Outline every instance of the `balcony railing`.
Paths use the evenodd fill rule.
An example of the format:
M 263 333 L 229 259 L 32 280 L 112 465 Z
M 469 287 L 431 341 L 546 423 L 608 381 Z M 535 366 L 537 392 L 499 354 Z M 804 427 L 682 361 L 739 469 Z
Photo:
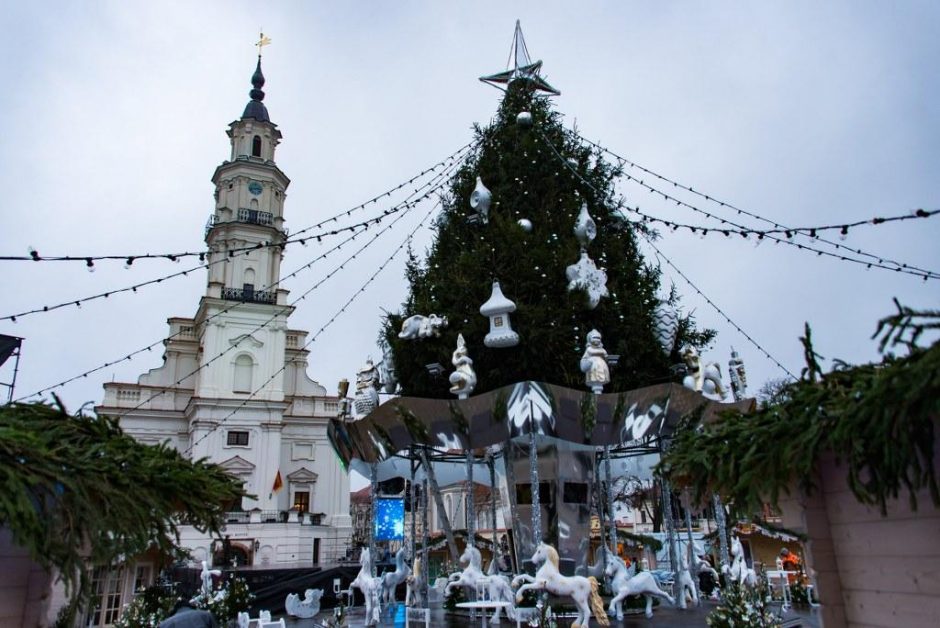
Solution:
M 222 289 L 222 299 L 245 302 L 272 304 L 276 303 L 276 295 L 274 292 L 240 288 L 229 288 L 227 287 Z
M 273 214 L 269 212 L 266 212 L 244 208 L 239 208 L 237 214 L 237 221 L 244 223 L 264 225 L 269 226 L 273 224 Z

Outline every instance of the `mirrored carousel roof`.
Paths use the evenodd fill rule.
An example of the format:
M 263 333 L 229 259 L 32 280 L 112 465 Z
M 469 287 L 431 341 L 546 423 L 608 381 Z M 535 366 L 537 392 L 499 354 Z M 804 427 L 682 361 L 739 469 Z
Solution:
M 389 400 L 359 420 L 332 420 L 328 434 L 334 449 L 347 467 L 355 459 L 368 463 L 387 460 L 417 444 L 443 451 L 477 449 L 503 444 L 534 432 L 538 437 L 559 439 L 574 447 L 588 449 L 609 446 L 615 449 L 657 444 L 662 438 L 670 436 L 684 417 L 702 411 L 704 421 L 713 420 L 719 413 L 733 409 L 746 413 L 753 409 L 755 401 L 751 398 L 730 404 L 712 401 L 678 384 L 661 384 L 625 392 L 596 395 L 590 392 L 537 382 L 526 381 L 461 400 L 400 397 Z

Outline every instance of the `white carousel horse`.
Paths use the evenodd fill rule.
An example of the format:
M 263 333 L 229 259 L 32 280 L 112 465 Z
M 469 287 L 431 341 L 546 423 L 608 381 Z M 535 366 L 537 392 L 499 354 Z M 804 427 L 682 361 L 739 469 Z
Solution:
M 383 574 L 382 579 L 382 596 L 384 605 L 388 605 L 396 602 L 395 594 L 397 586 L 407 580 L 411 573 L 411 568 L 405 563 L 406 549 L 403 547 L 396 552 L 395 557 L 396 567 L 394 571 Z
M 694 606 L 699 606 L 699 600 L 698 593 L 689 566 L 689 561 L 685 552 L 680 551 L 680 568 L 677 575 L 676 582 L 676 601 L 679 607 L 683 609 L 687 608 L 687 603 L 686 596 L 690 597 Z
M 381 604 L 380 595 L 382 588 L 382 577 L 372 577 L 372 561 L 370 552 L 368 548 L 362 548 L 360 559 L 361 568 L 355 579 L 349 584 L 348 593 L 350 600 L 352 600 L 352 588 L 356 587 L 363 593 L 365 600 L 365 625 L 369 626 L 379 623 L 381 614 Z
M 479 550 L 473 546 L 468 545 L 460 558 L 460 564 L 466 563 L 467 567 L 463 571 L 454 573 L 449 576 L 447 585 L 445 589 L 445 595 L 450 593 L 455 586 L 469 587 L 474 591 L 484 590 L 490 601 L 510 602 L 505 612 L 510 619 L 515 619 L 514 596 L 508 578 L 498 574 L 487 575 L 482 572 L 482 558 Z M 502 609 L 497 607 L 491 619 L 491 623 L 499 623 Z
M 749 588 L 754 588 L 757 584 L 757 576 L 755 571 L 751 568 L 747 567 L 744 556 L 743 546 L 737 536 L 732 536 L 730 552 L 732 558 L 730 566 L 726 565 L 722 565 L 722 571 L 730 581 Z
M 606 574 L 611 580 L 611 589 L 616 593 L 609 603 L 608 612 L 613 615 L 619 620 L 623 620 L 623 613 L 622 602 L 626 597 L 634 595 L 643 595 L 646 599 L 645 616 L 650 619 L 653 615 L 652 608 L 653 597 L 659 597 L 667 601 L 671 604 L 675 604 L 674 598 L 660 588 L 653 574 L 648 571 L 643 571 L 635 575 L 631 575 L 624 561 L 613 553 L 608 553 Z
M 201 580 L 201 587 L 200 591 L 207 601 L 212 597 L 213 583 L 213 576 L 220 577 L 223 573 L 217 569 L 209 569 L 207 561 L 202 561 Z
M 323 594 L 323 589 L 307 589 L 303 600 L 295 593 L 288 594 L 285 601 L 285 610 L 289 615 L 301 618 L 310 618 L 315 616 L 320 610 L 320 600 Z
M 545 590 L 556 595 L 572 597 L 578 609 L 578 618 L 572 623 L 571 628 L 588 628 L 592 611 L 599 624 L 608 627 L 609 621 L 604 611 L 603 602 L 598 592 L 599 585 L 595 577 L 571 576 L 562 576 L 559 571 L 559 560 L 557 552 L 554 548 L 541 542 L 531 558 L 533 564 L 539 565 L 535 577 L 524 574 L 517 575 L 512 582 L 514 588 L 518 586 L 516 590 L 516 602 L 521 601 L 525 590 Z M 525 584 L 519 585 L 523 580 Z
M 424 588 L 426 580 L 426 576 L 423 569 L 422 558 L 419 556 L 414 559 L 414 567 L 410 574 L 406 579 L 406 591 L 405 602 L 406 606 L 415 607 L 424 607 L 425 603 Z

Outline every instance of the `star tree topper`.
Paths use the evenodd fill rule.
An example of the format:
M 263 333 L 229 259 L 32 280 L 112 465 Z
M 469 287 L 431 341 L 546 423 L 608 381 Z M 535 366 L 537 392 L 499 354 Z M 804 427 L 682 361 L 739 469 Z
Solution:
M 532 81 L 536 90 L 542 91 L 554 95 L 560 95 L 559 91 L 546 82 L 539 74 L 542 64 L 541 59 L 532 63 L 525 43 L 519 19 L 517 20 L 506 71 L 486 76 L 480 77 L 481 81 L 495 86 L 502 89 L 500 85 L 507 85 L 513 81 L 521 79 Z

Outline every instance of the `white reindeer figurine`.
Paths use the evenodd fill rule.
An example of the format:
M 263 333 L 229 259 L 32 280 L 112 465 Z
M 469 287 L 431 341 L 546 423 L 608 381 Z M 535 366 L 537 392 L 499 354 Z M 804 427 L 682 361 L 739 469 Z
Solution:
M 517 585 L 516 594 L 517 603 L 522 600 L 524 592 L 528 590 L 546 590 L 555 595 L 572 597 L 578 609 L 578 618 L 571 624 L 571 628 L 588 628 L 592 611 L 599 624 L 606 627 L 610 624 L 604 610 L 603 601 L 598 592 L 599 585 L 595 577 L 569 576 L 560 575 L 558 553 L 554 548 L 544 543 L 540 543 L 531 559 L 533 564 L 540 565 L 534 577 L 524 574 L 517 575 L 512 582 L 514 589 Z M 521 581 L 526 583 L 518 586 Z
M 614 615 L 619 621 L 623 619 L 623 613 L 622 602 L 627 596 L 642 595 L 646 598 L 645 616 L 650 619 L 653 615 L 652 606 L 654 596 L 668 601 L 671 605 L 675 603 L 674 599 L 667 593 L 660 589 L 654 576 L 648 571 L 644 571 L 632 576 L 624 561 L 613 553 L 608 553 L 607 560 L 606 574 L 611 580 L 611 588 L 615 593 L 609 604 L 609 613 Z

